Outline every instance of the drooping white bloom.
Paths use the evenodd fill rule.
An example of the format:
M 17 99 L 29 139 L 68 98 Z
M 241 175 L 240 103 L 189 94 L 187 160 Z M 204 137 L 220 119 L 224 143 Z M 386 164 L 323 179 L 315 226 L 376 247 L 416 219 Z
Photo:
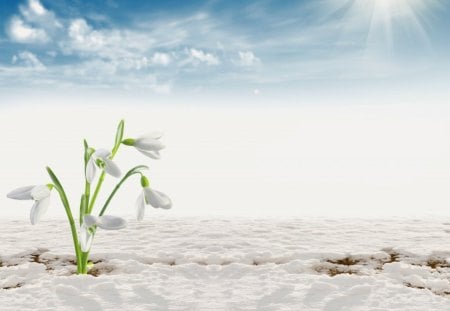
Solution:
M 94 237 L 92 229 L 83 222 L 80 228 L 79 236 L 79 240 L 82 252 L 88 252 L 90 249 L 92 244 L 93 238 Z
M 105 172 L 114 177 L 121 177 L 121 172 L 119 168 L 109 157 L 111 156 L 111 151 L 104 149 L 98 149 L 90 157 L 86 167 L 86 179 L 90 184 L 94 180 L 96 173 L 98 165 L 99 165 L 98 160 L 100 160 L 101 166 L 100 168 L 104 168 Z
M 36 224 L 47 210 L 50 203 L 50 195 L 51 191 L 48 185 L 34 185 L 32 186 L 27 186 L 15 189 L 7 194 L 7 198 L 18 200 L 33 200 L 35 201 L 31 209 L 30 216 L 30 220 L 32 225 Z
M 165 194 L 159 191 L 151 189 L 150 187 L 144 187 L 141 193 L 138 197 L 136 203 L 136 217 L 140 222 L 144 217 L 145 209 L 145 205 L 150 205 L 155 208 L 170 209 L 172 206 L 172 202 L 170 198 Z
M 160 155 L 159 151 L 166 147 L 158 140 L 164 135 L 160 132 L 152 132 L 138 138 L 134 140 L 132 144 L 138 151 L 147 156 L 154 159 L 160 159 Z
M 84 222 L 90 227 L 95 225 L 96 226 L 101 228 L 105 230 L 116 230 L 121 229 L 126 227 L 126 220 L 120 217 L 116 216 L 109 215 L 97 216 L 99 217 L 92 215 L 85 215 L 84 218 Z
M 96 226 L 102 229 L 107 230 L 118 230 L 126 227 L 126 220 L 120 217 L 108 215 L 99 216 L 99 217 L 91 215 L 84 215 L 83 222 L 80 228 L 79 239 L 80 245 L 83 252 L 87 252 L 91 247 L 94 235 L 93 227 Z

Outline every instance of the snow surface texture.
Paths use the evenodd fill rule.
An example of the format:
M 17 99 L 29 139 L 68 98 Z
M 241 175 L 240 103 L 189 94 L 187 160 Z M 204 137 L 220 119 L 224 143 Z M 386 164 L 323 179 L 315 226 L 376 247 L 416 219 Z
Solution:
M 130 222 L 127 228 L 117 232 L 99 232 L 91 252 L 95 265 L 88 276 L 75 276 L 68 223 L 44 221 L 33 227 L 24 221 L 0 222 L 0 310 L 326 310 L 330 311 L 369 310 L 450 310 L 450 235 L 444 231 L 450 228 L 443 220 L 369 219 L 308 219 L 280 220 L 157 218 L 138 222 Z

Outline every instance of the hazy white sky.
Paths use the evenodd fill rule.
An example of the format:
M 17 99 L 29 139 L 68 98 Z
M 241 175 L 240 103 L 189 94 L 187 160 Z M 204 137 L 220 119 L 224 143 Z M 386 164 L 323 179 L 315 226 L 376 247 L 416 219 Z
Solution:
M 357 216 L 403 214 L 407 215 L 450 214 L 448 190 L 450 186 L 450 108 L 436 104 L 427 108 L 422 105 L 353 105 L 302 107 L 286 109 L 262 108 L 223 108 L 189 104 L 166 106 L 141 103 L 131 104 L 112 98 L 102 100 L 79 97 L 66 98 L 45 98 L 46 105 L 40 104 L 42 98 L 30 97 L 14 107 L 18 99 L 3 108 L 0 117 L 0 129 L 2 133 L 2 152 L 0 190 L 0 217 L 27 218 L 32 202 L 6 200 L 6 192 L 18 186 L 50 182 L 44 168 L 50 164 L 65 185 L 74 208 L 78 208 L 83 179 L 82 170 L 82 137 L 95 147 L 110 147 L 117 122 L 123 117 L 126 121 L 126 137 L 134 137 L 152 130 L 165 131 L 164 141 L 167 146 L 160 161 L 151 160 L 129 148 L 122 148 L 116 159 L 123 171 L 136 164 L 149 164 L 151 168 L 149 175 L 153 187 L 170 195 L 175 203 L 171 211 L 159 211 L 149 208 L 146 217 L 157 214 L 172 215 L 222 215 L 255 216 L 324 215 Z M 112 213 L 132 217 L 136 198 L 140 191 L 139 180 L 135 179 L 121 191 L 112 207 Z M 53 195 L 49 215 L 63 215 L 57 196 Z M 111 179 L 106 184 L 110 190 L 114 183 Z M 63 100 L 67 103 L 63 106 L 57 104 Z

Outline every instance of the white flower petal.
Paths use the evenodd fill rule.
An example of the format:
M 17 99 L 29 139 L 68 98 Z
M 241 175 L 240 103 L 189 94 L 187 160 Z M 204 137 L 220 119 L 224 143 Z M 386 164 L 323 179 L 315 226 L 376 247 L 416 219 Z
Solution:
M 38 201 L 43 199 L 49 196 L 51 192 L 47 185 L 37 185 L 39 186 L 35 186 L 31 191 L 31 196 L 34 200 Z
M 30 214 L 30 220 L 32 225 L 34 225 L 39 221 L 42 216 L 47 210 L 50 203 L 50 197 L 48 196 L 42 199 L 43 200 L 36 201 L 32 207 Z
M 163 132 L 159 131 L 152 131 L 154 132 L 150 132 L 143 135 L 138 138 L 139 139 L 145 139 L 149 138 L 154 139 L 159 139 L 163 136 Z
M 87 226 L 88 227 L 94 226 L 95 224 L 96 226 L 99 221 L 99 218 L 93 215 L 87 214 L 89 215 L 85 215 L 83 219 L 83 224 Z
M 104 159 L 103 159 L 105 163 L 105 171 L 110 175 L 114 177 L 119 177 L 121 176 L 121 172 L 119 168 L 112 160 L 106 158 Z
M 34 187 L 37 187 L 34 185 L 30 186 L 27 186 L 18 188 L 8 193 L 7 196 L 8 198 L 18 200 L 32 200 L 31 191 Z
M 163 143 L 158 140 L 150 138 L 137 138 L 134 145 L 137 148 L 147 151 L 158 151 L 164 148 L 165 147 Z
M 156 208 L 160 208 L 169 209 L 171 208 L 172 203 L 169 197 L 163 193 L 152 189 L 148 187 L 147 186 L 144 190 L 145 199 L 146 203 Z
M 166 209 L 170 209 L 172 206 L 172 202 L 170 198 L 165 194 L 159 191 L 156 191 L 155 189 L 155 191 L 164 202 L 164 204 L 160 205 L 160 208 Z
M 88 183 L 92 183 L 95 178 L 96 172 L 97 170 L 95 162 L 93 156 L 91 156 L 87 164 L 86 169 L 86 179 Z
M 126 227 L 126 220 L 120 217 L 108 215 L 104 215 L 99 217 L 99 221 L 97 222 L 97 226 L 103 229 L 108 230 L 117 230 Z
M 144 193 L 141 193 L 138 197 L 136 203 L 136 219 L 139 221 L 143 220 L 145 211 L 145 202 Z
M 80 245 L 83 252 L 88 252 L 90 249 L 92 244 L 93 238 L 94 237 L 91 233 L 88 228 L 85 224 L 83 224 L 80 229 L 79 238 Z
M 138 148 L 136 148 L 138 151 L 147 156 L 153 159 L 157 159 L 156 160 L 160 159 L 160 155 L 158 151 L 148 151 L 142 150 Z
M 107 158 L 111 155 L 111 153 L 110 151 L 106 149 L 100 148 L 101 149 L 97 149 L 94 153 L 94 157 L 103 159 L 103 160 Z

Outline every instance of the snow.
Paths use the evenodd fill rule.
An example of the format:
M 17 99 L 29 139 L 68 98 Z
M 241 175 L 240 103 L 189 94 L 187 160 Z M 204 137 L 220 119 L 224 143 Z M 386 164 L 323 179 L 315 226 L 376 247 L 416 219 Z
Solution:
M 450 229 L 449 219 L 430 218 L 424 219 L 391 218 L 387 219 L 341 219 L 337 218 L 263 219 L 225 218 L 221 219 L 148 217 L 142 222 L 130 221 L 126 229 L 115 232 L 102 231 L 96 238 L 91 254 L 95 264 L 91 275 L 81 276 L 74 275 L 72 248 L 68 223 L 58 220 L 44 220 L 34 227 L 23 221 L 0 221 L 0 300 L 1 310 L 326 310 L 331 311 L 348 310 L 450 310 L 450 237 L 446 230 Z

